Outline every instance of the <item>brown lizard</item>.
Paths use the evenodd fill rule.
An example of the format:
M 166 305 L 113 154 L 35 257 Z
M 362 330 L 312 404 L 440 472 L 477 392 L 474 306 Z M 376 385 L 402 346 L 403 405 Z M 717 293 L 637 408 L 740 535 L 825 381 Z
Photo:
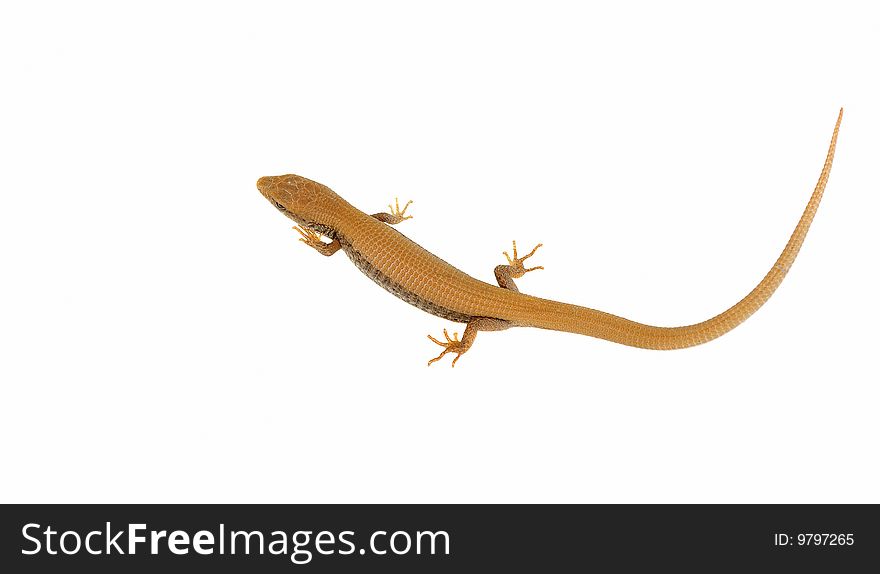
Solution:
M 697 324 L 678 327 L 660 327 L 643 324 L 597 310 L 521 294 L 513 280 L 542 267 L 525 268 L 524 262 L 534 255 L 540 244 L 521 257 L 514 242 L 511 257 L 506 251 L 507 264 L 494 268 L 498 287 L 469 276 L 390 227 L 412 217 L 405 214 L 410 202 L 401 209 L 397 201 L 385 212 L 368 215 L 354 207 L 326 186 L 297 175 L 261 177 L 257 183 L 258 189 L 276 208 L 299 225 L 293 228 L 302 236 L 300 240 L 327 257 L 342 249 L 359 269 L 378 284 L 401 299 L 427 312 L 451 321 L 467 324 L 460 341 L 456 332 L 450 337 L 445 328 L 443 341 L 430 336 L 430 340 L 444 348 L 440 355 L 430 360 L 429 365 L 451 352 L 457 354 L 452 365 L 472 346 L 478 331 L 497 331 L 515 327 L 534 327 L 587 335 L 635 347 L 650 349 L 679 349 L 704 343 L 725 334 L 740 324 L 764 304 L 779 286 L 798 254 L 821 200 L 830 172 L 843 111 L 841 108 L 834 130 L 821 174 L 804 212 L 777 261 L 756 287 L 740 301 L 719 315 Z M 322 241 L 321 236 L 329 237 L 330 243 Z

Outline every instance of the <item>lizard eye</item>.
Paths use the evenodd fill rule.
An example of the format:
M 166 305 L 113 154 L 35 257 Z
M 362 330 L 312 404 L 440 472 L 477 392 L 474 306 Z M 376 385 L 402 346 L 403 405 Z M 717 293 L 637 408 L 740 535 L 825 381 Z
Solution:
M 274 200 L 272 200 L 272 202 L 278 210 L 284 212 L 288 211 L 286 209 L 283 205 L 278 202 Z

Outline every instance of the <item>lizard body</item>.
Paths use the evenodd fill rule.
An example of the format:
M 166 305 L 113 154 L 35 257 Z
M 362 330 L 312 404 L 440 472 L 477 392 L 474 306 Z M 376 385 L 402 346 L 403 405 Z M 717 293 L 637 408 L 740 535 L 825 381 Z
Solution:
M 401 210 L 398 204 L 389 207 L 390 213 L 367 214 L 354 207 L 326 186 L 297 175 L 261 177 L 257 183 L 258 190 L 287 216 L 299 225 L 296 229 L 306 243 L 327 257 L 342 249 L 363 273 L 397 297 L 425 311 L 451 321 L 468 324 L 461 339 L 444 331 L 445 341 L 428 337 L 443 348 L 442 354 L 430 361 L 429 365 L 449 352 L 457 354 L 452 365 L 471 347 L 478 331 L 502 330 L 512 327 L 533 327 L 582 334 L 645 349 L 678 349 L 705 343 L 730 331 L 750 316 L 767 301 L 782 281 L 797 255 L 821 200 L 830 172 L 843 110 L 840 110 L 821 175 L 801 218 L 776 263 L 754 289 L 740 301 L 725 311 L 701 323 L 678 327 L 661 327 L 639 323 L 606 312 L 520 293 L 513 280 L 542 267 L 526 268 L 523 262 L 533 255 L 540 244 L 525 256 L 519 257 L 514 241 L 512 258 L 505 252 L 509 264 L 496 267 L 495 274 L 498 286 L 473 278 L 420 246 L 390 226 L 410 218 L 405 213 L 409 203 Z M 330 238 L 330 244 L 321 240 L 321 235 Z

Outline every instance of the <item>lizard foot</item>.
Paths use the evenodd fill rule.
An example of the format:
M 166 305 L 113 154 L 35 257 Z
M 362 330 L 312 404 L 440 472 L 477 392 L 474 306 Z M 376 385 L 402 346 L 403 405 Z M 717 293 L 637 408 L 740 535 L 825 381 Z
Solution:
M 320 247 L 325 244 L 322 243 L 320 234 L 310 229 L 298 226 L 294 226 L 293 229 L 302 236 L 299 240 L 314 248 Z
M 442 342 L 428 334 L 428 338 L 436 344 L 444 348 L 440 355 L 432 359 L 428 362 L 428 366 L 441 359 L 446 354 L 450 352 L 456 353 L 456 357 L 452 360 L 452 367 L 454 367 L 456 362 L 464 352 L 466 352 L 469 346 L 465 346 L 463 342 L 458 339 L 458 333 L 454 333 L 452 338 L 449 337 L 448 331 L 445 328 L 443 332 L 446 342 Z
M 405 220 L 410 219 L 414 216 L 407 216 L 405 215 L 407 208 L 414 202 L 410 199 L 401 210 L 398 199 L 399 198 L 395 198 L 394 204 L 389 204 L 389 209 L 391 217 L 389 223 L 395 224 Z
M 537 244 L 528 254 L 521 257 L 518 256 L 515 239 L 513 242 L 513 255 L 512 259 L 508 252 L 503 252 L 508 262 L 510 269 L 510 275 L 514 278 L 522 277 L 524 274 L 535 270 L 544 269 L 543 265 L 530 268 L 525 268 L 523 262 L 534 255 L 538 248 L 542 247 L 541 243 Z

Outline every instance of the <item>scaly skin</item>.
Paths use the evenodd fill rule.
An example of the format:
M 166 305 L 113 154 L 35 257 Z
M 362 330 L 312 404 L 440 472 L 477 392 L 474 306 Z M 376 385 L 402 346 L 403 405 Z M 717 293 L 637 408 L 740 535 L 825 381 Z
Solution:
M 739 302 L 719 315 L 697 324 L 678 327 L 660 327 L 643 324 L 597 310 L 519 293 L 512 280 L 541 267 L 525 268 L 524 263 L 535 251 L 520 257 L 513 243 L 513 258 L 506 253 L 508 264 L 495 267 L 497 286 L 473 278 L 434 255 L 389 226 L 410 218 L 405 215 L 407 207 L 389 206 L 390 213 L 364 214 L 325 186 L 297 175 L 263 177 L 256 183 L 259 191 L 287 216 L 298 223 L 302 241 L 328 257 L 341 248 L 361 271 L 378 284 L 406 302 L 447 320 L 468 324 L 461 339 L 444 331 L 444 340 L 428 337 L 444 349 L 429 365 L 449 353 L 457 354 L 452 364 L 471 347 L 478 331 L 501 330 L 512 327 L 533 327 L 582 334 L 640 348 L 664 350 L 686 348 L 707 342 L 728 332 L 744 321 L 765 303 L 781 283 L 796 258 L 820 203 L 830 172 L 843 111 L 841 108 L 819 180 L 800 220 L 777 261 L 757 286 Z M 320 240 L 322 235 L 331 239 L 329 244 Z

